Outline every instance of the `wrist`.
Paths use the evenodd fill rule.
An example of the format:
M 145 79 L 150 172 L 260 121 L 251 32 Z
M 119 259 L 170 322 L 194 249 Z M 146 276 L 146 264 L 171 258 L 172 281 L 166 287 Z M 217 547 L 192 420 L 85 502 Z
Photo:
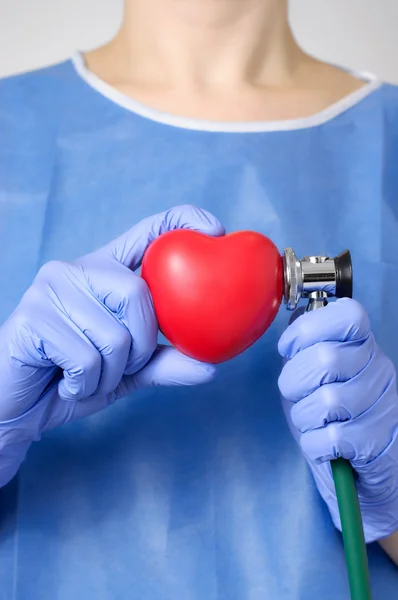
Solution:
M 393 535 L 398 529 L 398 488 L 392 492 L 390 496 L 378 501 L 360 497 L 360 504 L 364 527 L 365 539 L 368 544 Z
M 378 540 L 379 544 L 383 549 L 389 556 L 398 567 L 398 530 L 391 535 L 385 538 Z

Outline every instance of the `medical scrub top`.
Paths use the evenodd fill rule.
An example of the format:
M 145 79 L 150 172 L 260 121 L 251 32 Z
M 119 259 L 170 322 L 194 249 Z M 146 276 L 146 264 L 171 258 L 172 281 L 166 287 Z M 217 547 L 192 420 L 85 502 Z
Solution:
M 17 477 L 0 492 L 0 600 L 342 600 L 349 597 L 342 543 L 286 421 L 278 394 L 277 381 L 281 366 L 276 344 L 290 317 L 283 306 L 269 331 L 245 353 L 221 366 L 216 381 L 202 387 L 141 390 L 97 415 L 44 434 L 41 441 L 33 444 Z M 71 261 L 106 244 L 142 218 L 180 204 L 191 203 L 215 213 L 229 232 L 243 229 L 256 230 L 270 237 L 281 251 L 291 245 L 299 257 L 316 254 L 335 256 L 348 247 L 352 254 L 355 278 L 354 295 L 367 309 L 377 339 L 384 352 L 398 364 L 396 301 L 398 297 L 398 88 L 364 76 L 363 87 L 322 112 L 308 118 L 277 122 L 219 123 L 177 117 L 154 110 L 117 92 L 87 70 L 79 53 L 73 59 L 41 70 L 0 81 L 0 323 L 10 315 L 42 264 L 53 259 Z M 375 543 L 369 547 L 374 600 L 397 598 L 398 571 Z

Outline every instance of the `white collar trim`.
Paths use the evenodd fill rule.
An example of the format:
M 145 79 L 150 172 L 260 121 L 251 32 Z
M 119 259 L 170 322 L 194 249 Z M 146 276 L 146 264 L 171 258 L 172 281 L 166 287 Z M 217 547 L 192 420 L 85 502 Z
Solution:
M 366 72 L 349 72 L 354 76 L 367 82 L 363 87 L 349 94 L 320 112 L 308 117 L 287 120 L 256 122 L 224 122 L 195 119 L 177 116 L 154 109 L 120 92 L 102 80 L 87 69 L 82 53 L 77 52 L 70 58 L 79 76 L 91 87 L 114 103 L 140 116 L 162 124 L 184 129 L 210 132 L 241 133 L 283 131 L 296 130 L 314 127 L 324 124 L 343 113 L 357 104 L 381 86 L 382 84 L 375 76 Z

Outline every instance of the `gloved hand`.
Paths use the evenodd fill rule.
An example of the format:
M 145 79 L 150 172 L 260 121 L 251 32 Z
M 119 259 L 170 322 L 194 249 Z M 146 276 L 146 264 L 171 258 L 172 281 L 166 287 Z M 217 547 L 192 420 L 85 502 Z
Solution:
M 349 459 L 358 477 L 357 486 L 367 543 L 377 540 L 398 531 L 398 404 L 395 369 L 392 363 L 380 350 L 371 332 L 368 316 L 358 302 L 342 298 L 322 309 L 300 315 L 287 329 L 279 341 L 279 352 L 287 360 L 280 376 L 279 385 L 286 414 L 293 433 L 300 444 L 314 476 L 316 484 L 329 509 L 335 526 L 341 530 L 335 490 L 329 461 L 339 457 Z
M 148 287 L 143 279 L 133 273 L 139 266 L 147 246 L 160 234 L 178 228 L 192 229 L 216 236 L 224 234 L 224 229 L 211 214 L 190 206 L 182 206 L 143 220 L 125 234 L 101 249 L 74 262 L 50 262 L 43 266 L 13 314 L 0 330 L 0 486 L 4 485 L 15 475 L 32 441 L 39 439 L 42 431 L 97 412 L 137 388 L 158 385 L 189 385 L 203 383 L 213 378 L 214 368 L 190 359 L 171 347 L 157 347 L 158 328 Z

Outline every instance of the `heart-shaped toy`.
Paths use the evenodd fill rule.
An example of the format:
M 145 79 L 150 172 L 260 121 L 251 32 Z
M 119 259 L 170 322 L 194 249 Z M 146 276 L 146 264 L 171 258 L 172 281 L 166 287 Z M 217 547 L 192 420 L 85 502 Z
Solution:
M 267 237 L 253 231 L 242 231 L 219 237 L 212 237 L 195 231 L 179 229 L 163 234 L 150 245 L 144 256 L 141 275 L 150 288 L 160 329 L 167 339 L 178 349 L 185 354 L 200 361 L 216 364 L 231 359 L 245 350 L 260 338 L 275 318 L 282 299 L 283 279 L 282 259 L 276 247 Z

